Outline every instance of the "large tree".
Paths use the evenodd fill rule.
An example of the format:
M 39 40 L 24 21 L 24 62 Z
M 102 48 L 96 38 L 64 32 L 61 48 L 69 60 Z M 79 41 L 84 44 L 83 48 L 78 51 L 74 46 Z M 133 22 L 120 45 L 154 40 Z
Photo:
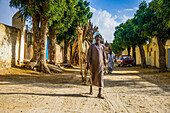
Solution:
M 57 38 L 58 43 L 61 43 L 59 42 L 64 41 L 64 63 L 67 63 L 67 49 L 70 44 L 73 44 L 74 41 L 77 37 L 76 31 L 77 23 L 81 23 L 79 24 L 83 25 L 88 22 L 88 21 L 92 16 L 92 12 L 90 12 L 90 10 L 89 6 L 90 2 L 88 2 L 85 0 L 86 1 L 82 0 L 79 0 L 76 6 L 75 7 L 76 13 L 73 21 L 70 27 L 67 31 L 58 35 Z
M 114 53 L 121 55 L 121 53 L 125 48 L 122 43 L 123 43 L 123 38 L 122 40 L 121 33 L 122 33 L 124 24 L 122 23 L 114 29 L 116 30 L 114 33 L 114 39 L 112 44 L 111 45 L 111 49 L 112 49 Z
M 153 0 L 149 5 L 148 9 L 142 14 L 146 14 L 148 16 L 147 19 L 143 25 L 143 28 L 147 36 L 148 35 L 153 37 L 157 37 L 157 41 L 159 49 L 159 61 L 160 71 L 162 72 L 167 71 L 166 62 L 166 54 L 165 45 L 168 39 L 170 39 L 170 15 L 170 1 L 168 0 Z
M 57 63 L 55 62 L 56 52 L 56 38 L 59 34 L 63 34 L 63 33 L 68 31 L 68 30 L 71 26 L 76 14 L 76 10 L 75 6 L 77 5 L 77 0 L 63 0 L 62 5 L 60 2 L 59 6 L 63 8 L 59 8 L 58 12 L 52 17 L 53 18 L 49 20 L 49 27 L 48 25 L 49 31 L 49 44 L 50 48 L 49 51 L 50 59 L 50 63 Z
M 124 26 L 125 30 L 125 34 L 124 34 L 126 38 L 125 39 L 126 43 L 128 43 L 131 48 L 132 46 L 132 55 L 135 60 L 136 60 L 136 55 L 135 48 L 137 44 L 138 40 L 138 36 L 134 31 L 134 27 L 133 22 L 132 24 L 133 19 L 129 20 L 127 20 L 125 24 L 125 28 Z
M 128 55 L 130 55 L 130 47 L 132 46 L 133 42 L 132 43 L 129 39 L 131 36 L 129 32 L 130 32 L 129 29 L 130 31 L 129 27 L 129 23 L 128 25 L 129 21 L 129 19 L 126 23 L 122 23 L 118 26 L 116 28 L 116 32 L 115 30 L 114 36 L 116 40 L 115 39 L 114 44 L 116 41 L 118 45 L 119 44 L 119 46 L 121 46 L 123 48 L 127 48 L 128 52 Z M 111 47 L 114 48 L 116 47 Z M 119 43 L 118 42 L 119 40 Z
M 139 6 L 139 10 L 136 11 L 135 16 L 133 19 L 133 21 L 132 21 L 134 25 L 134 30 L 136 34 L 137 34 L 135 38 L 136 40 L 136 42 L 139 48 L 141 57 L 141 66 L 145 68 L 146 67 L 146 63 L 145 52 L 143 46 L 145 43 L 146 45 L 146 42 L 150 40 L 150 37 L 149 36 L 145 34 L 143 26 L 146 21 L 148 21 L 149 15 L 146 14 L 147 7 L 147 3 L 144 1 L 142 1 Z
M 57 13 L 57 2 L 63 2 L 59 0 L 58 1 L 54 0 L 11 0 L 10 2 L 10 6 L 18 8 L 22 14 L 26 17 L 26 16 L 30 16 L 32 17 L 33 29 L 34 43 L 33 48 L 34 54 L 33 52 L 33 57 L 31 61 L 31 62 L 35 62 L 36 66 L 37 66 L 39 71 L 44 71 L 42 72 L 50 73 L 50 71 L 47 66 L 46 64 L 45 51 L 45 46 L 46 36 L 48 21 L 50 17 L 56 13 Z
M 143 38 L 145 37 L 140 36 L 137 31 L 135 33 L 135 24 L 133 23 L 134 19 L 130 19 L 132 20 L 128 20 L 124 23 L 123 23 L 116 27 L 116 30 L 114 34 L 115 38 L 115 39 L 112 44 L 112 48 L 113 50 L 115 49 L 119 51 L 124 50 L 121 48 L 127 48 L 131 47 L 133 48 L 133 52 L 132 54 L 134 58 L 136 57 L 135 52 L 135 46 L 138 45 L 139 47 L 141 58 L 141 67 L 146 67 L 145 53 L 143 48 L 143 44 L 145 44 L 148 38 Z M 128 55 L 130 55 L 130 50 L 128 50 Z M 137 24 L 136 25 L 137 27 Z
M 116 39 L 115 38 L 111 44 L 111 48 L 114 53 L 117 54 L 121 55 L 121 53 L 124 49 L 125 50 L 122 46 L 120 41 Z

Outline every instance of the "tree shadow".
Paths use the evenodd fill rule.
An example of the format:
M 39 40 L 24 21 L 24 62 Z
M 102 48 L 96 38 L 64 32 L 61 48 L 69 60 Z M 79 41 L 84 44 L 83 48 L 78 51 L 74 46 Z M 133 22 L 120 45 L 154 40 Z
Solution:
M 35 93 L 0 93 L 0 95 L 19 95 L 17 94 L 26 95 L 32 95 L 45 96 L 50 96 L 63 97 L 91 97 L 86 95 L 80 94 L 49 94 Z
M 81 74 L 80 77 L 73 73 L 73 74 L 68 73 L 56 74 L 52 74 L 36 73 L 29 71 L 31 72 L 24 72 L 21 74 L 6 74 L 4 75 L 0 74 L 0 85 L 18 85 L 22 84 L 26 85 L 42 87 L 47 88 L 64 88 L 77 87 L 74 85 L 82 85 L 81 80 Z

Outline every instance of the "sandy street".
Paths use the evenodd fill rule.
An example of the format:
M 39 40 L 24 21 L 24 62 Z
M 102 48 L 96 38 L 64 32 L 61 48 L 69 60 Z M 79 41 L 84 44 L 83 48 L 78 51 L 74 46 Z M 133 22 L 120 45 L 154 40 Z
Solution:
M 19 112 L 28 113 L 86 113 L 170 113 L 170 73 L 158 73 L 157 69 L 150 67 L 147 69 L 142 69 L 138 67 L 115 67 L 111 75 L 106 74 L 104 80 L 105 78 L 105 87 L 103 92 L 105 99 L 96 98 L 98 91 L 98 87 L 93 87 L 93 95 L 89 95 L 89 85 L 81 85 L 81 77 L 79 74 L 79 68 L 69 69 L 65 69 L 68 71 L 61 74 L 62 73 L 54 73 L 50 75 L 23 69 L 14 68 L 6 70 L 0 71 L 0 113 L 21 113 Z

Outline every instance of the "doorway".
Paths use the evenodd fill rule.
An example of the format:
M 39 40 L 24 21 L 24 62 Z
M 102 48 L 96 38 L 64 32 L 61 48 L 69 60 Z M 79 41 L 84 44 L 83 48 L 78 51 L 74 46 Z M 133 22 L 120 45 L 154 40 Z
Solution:
M 47 37 L 47 41 L 46 54 L 46 60 L 50 59 L 49 58 L 49 37 Z
M 168 61 L 167 64 L 167 68 L 170 69 L 170 48 L 168 48 L 167 51 L 167 56 L 168 54 L 167 61 Z
M 156 68 L 156 51 L 154 51 L 154 65 Z

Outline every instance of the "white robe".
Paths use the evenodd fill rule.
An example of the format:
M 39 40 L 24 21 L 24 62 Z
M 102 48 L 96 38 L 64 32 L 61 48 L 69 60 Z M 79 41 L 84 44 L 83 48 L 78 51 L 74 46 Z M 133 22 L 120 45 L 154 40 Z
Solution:
M 110 55 L 109 53 L 108 55 L 108 69 L 109 71 L 113 71 L 114 63 L 114 54 Z

